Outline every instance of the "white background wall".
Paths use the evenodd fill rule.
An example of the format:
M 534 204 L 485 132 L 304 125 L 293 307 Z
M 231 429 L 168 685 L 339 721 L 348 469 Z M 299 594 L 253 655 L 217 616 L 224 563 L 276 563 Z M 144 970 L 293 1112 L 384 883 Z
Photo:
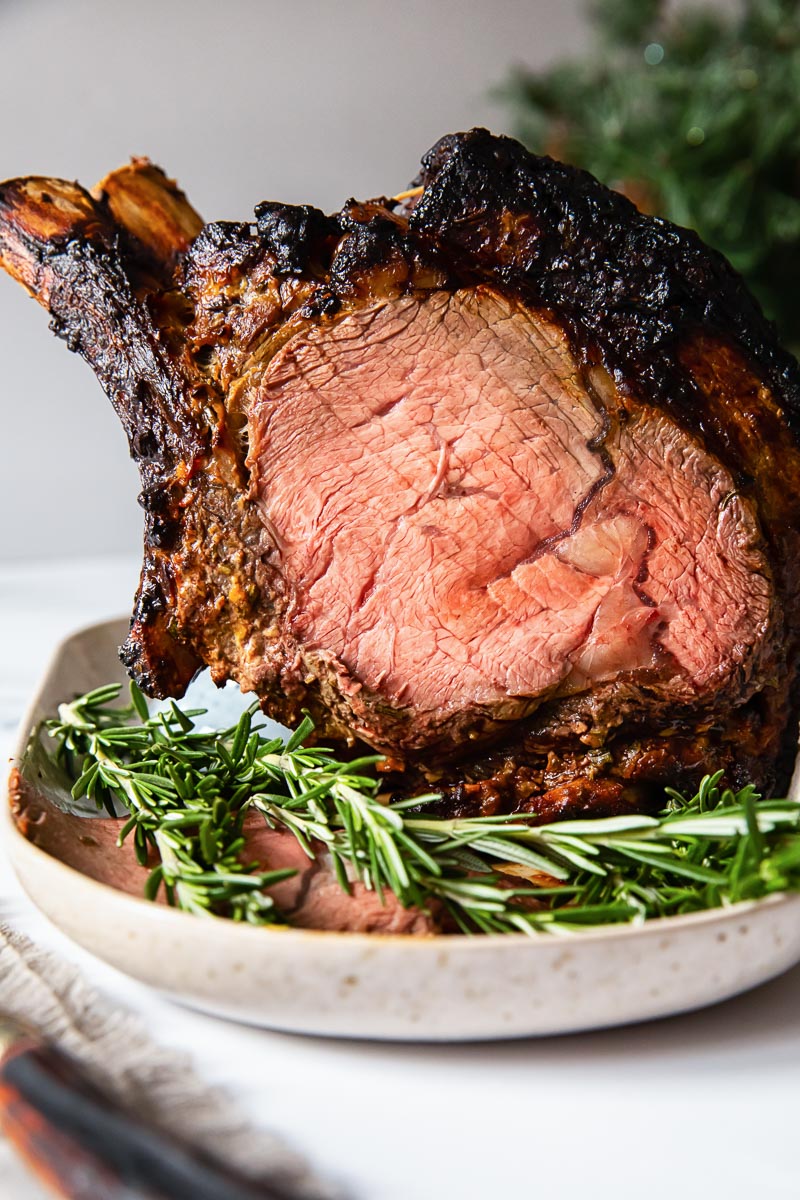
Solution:
M 0 0 L 0 176 L 47 174 L 79 179 L 88 186 L 133 154 L 147 154 L 179 179 L 205 218 L 247 219 L 260 199 L 310 202 L 333 210 L 351 195 L 366 196 L 400 190 L 415 173 L 420 156 L 441 134 L 482 122 L 501 130 L 505 113 L 486 96 L 514 60 L 535 62 L 576 49 L 582 36 L 581 0 L 401 0 L 191 0 Z M 46 313 L 0 272 L 0 559 L 136 551 L 141 541 L 137 478 L 114 414 L 87 366 L 48 332 Z
M 507 114 L 488 94 L 515 61 L 537 64 L 578 50 L 587 39 L 580 0 L 134 0 L 0 0 L 0 178 L 28 174 L 63 175 L 89 185 L 133 154 L 147 154 L 178 178 L 205 218 L 247 219 L 260 199 L 310 202 L 333 210 L 351 195 L 367 196 L 400 190 L 415 173 L 420 156 L 441 134 L 481 123 L 502 132 Z M 0 272 L 0 559 L 135 551 L 140 543 L 137 477 L 115 417 L 87 366 L 48 333 L 46 314 Z

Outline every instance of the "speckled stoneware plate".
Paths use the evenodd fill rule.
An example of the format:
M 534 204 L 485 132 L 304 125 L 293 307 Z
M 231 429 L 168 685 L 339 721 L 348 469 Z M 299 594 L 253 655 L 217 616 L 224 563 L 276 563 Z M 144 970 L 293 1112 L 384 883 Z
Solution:
M 24 838 L 4 805 L 5 838 L 19 878 L 34 903 L 73 940 L 124 972 L 185 1003 L 219 1015 L 281 1030 L 341 1037 L 449 1041 L 553 1035 L 663 1017 L 723 1000 L 776 976 L 800 960 L 800 896 L 781 896 L 706 913 L 654 921 L 639 928 L 612 926 L 566 936 L 439 937 L 423 938 L 258 928 L 192 916 L 147 902 L 85 875 Z M 72 636 L 58 648 L 22 726 L 15 763 L 26 773 L 25 752 L 32 731 L 64 698 L 124 676 L 115 651 L 128 626 L 121 620 L 96 625 Z

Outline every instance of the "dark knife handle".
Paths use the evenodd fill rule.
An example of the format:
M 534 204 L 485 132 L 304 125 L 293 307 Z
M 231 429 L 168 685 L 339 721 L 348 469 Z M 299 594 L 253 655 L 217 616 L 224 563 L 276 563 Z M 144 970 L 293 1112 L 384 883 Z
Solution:
M 279 1187 L 263 1187 L 232 1172 L 187 1145 L 167 1137 L 138 1114 L 129 1113 L 97 1087 L 77 1061 L 54 1046 L 27 1036 L 8 1042 L 0 1061 L 0 1125 L 10 1142 L 46 1184 L 71 1200 L 291 1200 L 290 1194 Z

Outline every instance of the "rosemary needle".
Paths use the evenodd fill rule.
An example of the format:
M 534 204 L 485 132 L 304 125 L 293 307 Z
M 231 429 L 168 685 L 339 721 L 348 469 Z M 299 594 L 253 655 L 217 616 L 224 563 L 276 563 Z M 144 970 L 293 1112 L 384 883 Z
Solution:
M 132 837 L 138 861 L 151 867 L 144 890 L 150 900 L 162 891 L 170 904 L 190 912 L 266 925 L 284 921 L 268 889 L 293 871 L 262 871 L 247 861 L 243 824 L 247 812 L 258 811 L 269 826 L 290 831 L 310 858 L 325 850 L 341 887 L 349 891 L 355 880 L 382 896 L 391 890 L 403 905 L 434 911 L 445 924 L 467 933 L 554 932 L 700 910 L 800 887 L 800 804 L 786 800 L 763 801 L 750 784 L 736 792 L 720 787 L 722 772 L 706 777 L 693 798 L 667 788 L 664 809 L 654 817 L 638 814 L 535 826 L 523 815 L 445 820 L 419 815 L 434 794 L 387 805 L 380 799 L 375 755 L 343 763 L 327 748 L 306 745 L 314 726 L 307 717 L 287 741 L 262 736 L 255 704 L 230 728 L 206 733 L 194 725 L 205 710 L 181 710 L 176 704 L 150 715 L 143 695 L 131 684 L 131 704 L 119 706 L 120 685 L 107 685 L 63 705 L 45 727 L 55 746 L 54 758 L 69 779 L 73 797 L 85 796 L 111 813 L 127 813 L 118 841 Z M 539 886 L 517 886 L 520 871 L 530 874 Z M 513 863 L 514 875 L 502 873 Z

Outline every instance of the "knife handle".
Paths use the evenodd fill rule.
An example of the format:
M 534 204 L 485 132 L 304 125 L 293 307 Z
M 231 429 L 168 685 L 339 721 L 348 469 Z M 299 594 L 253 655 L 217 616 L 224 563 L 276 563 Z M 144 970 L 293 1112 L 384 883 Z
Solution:
M 58 1194 L 74 1200 L 291 1200 L 290 1194 L 280 1187 L 262 1187 L 213 1161 L 191 1147 L 166 1136 L 138 1114 L 129 1113 L 96 1085 L 74 1057 L 0 1020 L 0 1129 L 43 1182 Z

